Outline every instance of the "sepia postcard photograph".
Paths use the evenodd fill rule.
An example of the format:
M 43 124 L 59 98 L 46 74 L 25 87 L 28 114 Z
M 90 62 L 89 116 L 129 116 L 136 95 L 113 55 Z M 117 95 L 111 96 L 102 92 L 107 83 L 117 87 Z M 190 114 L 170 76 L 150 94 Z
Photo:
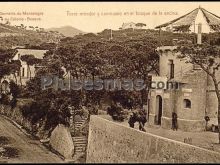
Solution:
M 0 163 L 66 163 L 70 164 L 87 163 L 220 163 L 220 2 L 173 1 L 161 2 L 97 2 L 33 2 L 0 2 Z

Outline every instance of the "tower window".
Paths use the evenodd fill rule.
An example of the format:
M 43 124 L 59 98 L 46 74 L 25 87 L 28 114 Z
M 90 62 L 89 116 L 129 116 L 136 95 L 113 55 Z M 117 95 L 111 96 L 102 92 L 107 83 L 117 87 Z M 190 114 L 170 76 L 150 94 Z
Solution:
M 184 108 L 191 108 L 191 101 L 188 99 L 184 99 L 183 104 L 184 102 Z
M 169 77 L 170 79 L 174 78 L 174 64 L 173 60 L 169 60 Z

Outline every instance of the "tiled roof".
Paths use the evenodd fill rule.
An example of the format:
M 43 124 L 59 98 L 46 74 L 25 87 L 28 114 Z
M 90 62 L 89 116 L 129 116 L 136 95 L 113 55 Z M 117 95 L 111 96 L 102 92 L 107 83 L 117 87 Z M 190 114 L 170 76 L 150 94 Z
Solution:
M 214 30 L 220 30 L 220 17 L 210 12 L 203 8 L 199 7 L 188 13 L 178 18 L 163 24 L 156 27 L 155 27 L 156 29 L 169 26 L 169 25 L 176 26 L 192 25 L 196 18 L 198 14 L 198 11 L 201 10 L 203 15 L 206 19 L 207 24 Z M 217 27 L 219 28 L 216 28 Z
M 14 58 L 15 59 L 19 58 L 16 56 L 19 54 L 21 55 L 19 56 L 26 55 L 33 55 L 36 57 L 34 58 L 43 59 L 44 55 L 47 51 L 48 50 L 43 50 L 29 49 L 17 49 L 18 52 L 17 53 Z

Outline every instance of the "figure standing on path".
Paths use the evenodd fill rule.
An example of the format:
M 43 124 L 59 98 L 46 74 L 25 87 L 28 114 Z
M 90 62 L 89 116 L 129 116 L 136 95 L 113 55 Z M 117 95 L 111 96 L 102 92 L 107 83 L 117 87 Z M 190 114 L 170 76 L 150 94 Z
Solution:
M 177 123 L 177 115 L 174 111 L 172 114 L 172 129 L 177 131 L 178 128 Z
M 139 130 L 146 132 L 145 127 L 144 129 L 145 124 L 147 121 L 145 112 L 144 112 L 141 110 L 136 110 L 134 111 L 133 111 L 131 116 L 130 117 L 128 122 L 130 127 L 133 128 L 134 128 L 135 121 L 136 122 L 140 123 L 139 124 Z

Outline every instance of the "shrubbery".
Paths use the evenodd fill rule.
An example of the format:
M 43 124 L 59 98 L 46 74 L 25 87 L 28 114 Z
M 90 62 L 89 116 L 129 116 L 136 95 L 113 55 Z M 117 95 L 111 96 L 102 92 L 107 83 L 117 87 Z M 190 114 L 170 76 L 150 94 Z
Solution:
M 124 121 L 124 120 L 126 117 L 125 113 L 122 107 L 118 105 L 112 104 L 111 106 L 107 108 L 107 114 L 109 114 L 111 116 L 113 120 L 118 121 L 122 121 L 120 122 Z
M 58 124 L 63 124 L 67 126 L 69 125 L 70 112 L 69 111 L 68 106 L 68 102 L 65 96 L 61 97 L 57 92 L 57 96 L 53 91 L 47 90 L 49 91 L 42 91 L 42 93 L 32 101 L 21 106 L 20 108 L 22 111 L 22 115 L 29 120 L 33 124 L 35 124 L 41 120 L 45 120 L 45 125 L 44 129 L 46 130 L 50 130 L 55 128 Z
M 0 102 L 1 104 L 6 105 L 10 105 L 10 99 L 8 95 L 3 93 L 1 95 Z

